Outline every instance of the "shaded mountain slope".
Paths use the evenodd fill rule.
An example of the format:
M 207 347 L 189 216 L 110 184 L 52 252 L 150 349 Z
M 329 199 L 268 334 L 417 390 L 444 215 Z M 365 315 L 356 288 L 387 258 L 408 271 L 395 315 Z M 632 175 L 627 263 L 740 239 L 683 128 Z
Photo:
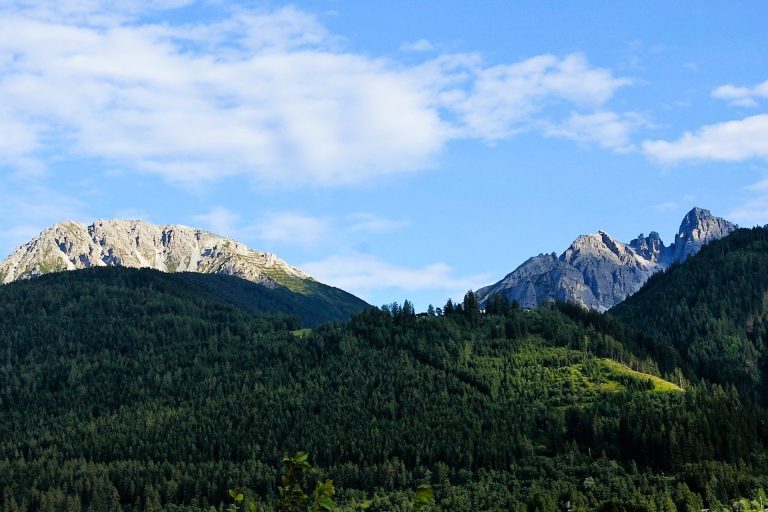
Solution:
M 676 507 L 713 507 L 766 486 L 766 436 L 760 425 L 766 411 L 706 383 L 680 389 L 657 378 L 654 361 L 638 359 L 614 337 L 551 306 L 526 311 L 499 304 L 491 315 L 471 309 L 445 317 L 416 317 L 409 308 L 368 309 L 344 324 L 327 324 L 311 332 L 294 332 L 295 324 L 284 318 L 268 319 L 208 295 L 203 284 L 186 282 L 185 275 L 115 268 L 60 273 L 0 287 L 0 488 L 6 501 L 26 510 L 48 509 L 51 503 L 70 503 L 70 510 L 206 510 L 227 501 L 227 486 L 240 481 L 258 494 L 269 511 L 281 455 L 306 448 L 339 488 L 339 501 L 349 505 L 368 496 L 377 504 L 372 510 L 408 510 L 409 491 L 428 478 L 436 489 L 436 511 L 536 509 L 540 504 L 573 503 L 592 510 L 611 500 L 637 504 L 639 510 L 657 509 L 674 488 Z
M 84 301 L 96 305 L 103 301 L 119 304 L 132 300 L 142 301 L 145 294 L 150 294 L 159 304 L 166 300 L 174 303 L 197 305 L 206 308 L 230 307 L 239 311 L 264 315 L 280 315 L 294 318 L 297 325 L 314 326 L 330 321 L 343 322 L 353 314 L 369 307 L 365 302 L 341 290 L 314 282 L 306 283 L 314 289 L 301 295 L 281 286 L 271 288 L 229 275 L 192 273 L 188 272 L 166 273 L 151 269 L 135 269 L 124 267 L 101 267 L 48 274 L 32 280 L 15 282 L 0 287 L 0 297 L 4 293 L 12 297 L 18 289 L 26 297 L 40 296 L 53 298 L 60 303 Z
M 698 376 L 719 382 L 736 384 L 743 391 L 765 390 L 768 365 L 766 346 L 768 339 L 768 230 L 760 228 L 738 230 L 723 239 L 714 241 L 680 265 L 674 265 L 667 270 L 651 277 L 642 289 L 610 311 L 610 316 L 618 319 L 661 346 L 670 347 L 676 351 L 681 362 Z

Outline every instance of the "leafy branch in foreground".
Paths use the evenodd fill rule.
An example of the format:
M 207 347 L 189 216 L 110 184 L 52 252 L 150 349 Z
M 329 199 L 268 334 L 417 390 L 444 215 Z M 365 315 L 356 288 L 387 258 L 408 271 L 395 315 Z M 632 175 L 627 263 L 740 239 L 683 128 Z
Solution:
M 309 456 L 307 452 L 300 451 L 291 457 L 283 457 L 284 472 L 281 478 L 281 484 L 278 488 L 278 497 L 277 512 L 341 512 L 334 501 L 335 489 L 332 480 L 326 478 L 325 482 L 317 481 L 311 495 L 307 495 L 303 487 L 309 475 L 315 468 L 308 462 Z M 260 512 L 260 508 L 253 499 L 249 498 L 245 490 L 240 485 L 228 490 L 233 502 L 229 508 L 229 512 L 237 512 L 242 509 L 246 512 Z M 426 483 L 418 486 L 415 492 L 412 512 L 428 512 L 433 504 L 434 499 L 432 487 Z M 368 508 L 371 502 L 364 502 L 358 505 L 363 510 Z
M 281 478 L 281 484 L 278 488 L 278 497 L 277 512 L 332 512 L 338 509 L 332 497 L 336 494 L 332 480 L 318 481 L 310 497 L 305 491 L 303 485 L 314 468 L 308 462 L 309 455 L 305 452 L 297 452 L 294 456 L 283 458 L 284 472 Z M 245 491 L 240 485 L 229 490 L 229 494 L 233 501 L 229 508 L 230 512 L 237 512 L 243 508 L 247 512 L 259 512 L 260 508 L 254 501 L 247 496 Z
M 285 471 L 281 479 L 282 485 L 278 487 L 279 504 L 277 508 L 277 512 L 298 512 L 303 510 L 310 498 L 302 489 L 302 485 L 308 475 L 313 469 L 308 460 L 308 452 L 299 452 L 291 457 L 283 457 Z M 331 480 L 327 480 L 323 483 L 318 481 L 312 494 L 309 506 L 306 510 L 310 512 L 326 512 L 336 510 L 336 505 L 332 498 L 335 493 L 335 489 Z

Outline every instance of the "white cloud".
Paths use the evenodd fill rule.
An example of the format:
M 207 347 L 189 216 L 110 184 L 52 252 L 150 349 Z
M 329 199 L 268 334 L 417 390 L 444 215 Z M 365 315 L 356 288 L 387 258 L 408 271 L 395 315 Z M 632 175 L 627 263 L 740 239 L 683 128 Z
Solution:
M 548 127 L 545 132 L 548 135 L 561 137 L 585 143 L 595 143 L 602 147 L 620 152 L 626 152 L 634 149 L 630 137 L 633 130 L 645 123 L 641 116 L 632 113 L 618 114 L 614 112 L 597 112 L 592 114 L 584 114 L 574 113 L 560 124 Z
M 758 106 L 758 99 L 768 98 L 768 80 L 751 87 L 744 87 L 727 84 L 719 87 L 712 91 L 711 96 L 720 99 L 727 100 L 731 106 L 752 107 Z
M 389 233 L 403 229 L 410 224 L 410 220 L 395 220 L 386 218 L 370 213 L 360 212 L 348 216 L 347 219 L 352 224 L 347 228 L 349 232 L 356 233 L 384 234 Z
M 131 20 L 143 13 L 149 13 L 182 7 L 194 2 L 196 0 L 155 0 L 148 2 L 141 0 L 8 0 L 2 3 L 5 7 L 33 18 L 51 21 L 64 21 L 70 23 L 82 23 L 92 25 L 117 24 Z
M 338 248 L 342 247 L 352 247 L 360 236 L 386 234 L 405 229 L 411 222 L 407 220 L 393 220 L 368 212 L 360 212 L 343 216 L 318 217 L 297 211 L 281 211 L 264 213 L 257 217 L 244 220 L 241 215 L 221 206 L 217 206 L 205 213 L 191 216 L 194 225 L 203 227 L 217 234 L 251 242 L 258 248 L 273 250 L 274 246 L 306 248 L 316 249 L 321 246 Z
M 765 179 L 746 187 L 746 191 L 755 192 L 768 191 L 768 179 Z
M 595 108 L 605 104 L 619 88 L 632 83 L 627 79 L 614 77 L 609 70 L 590 67 L 584 56 L 578 53 L 561 58 L 551 55 L 537 56 L 512 65 L 499 65 L 477 70 L 470 92 L 465 96 L 456 94 L 452 105 L 461 116 L 469 134 L 491 141 L 506 138 L 527 127 L 532 117 L 551 103 L 567 103 Z
M 239 215 L 221 206 L 217 206 L 207 213 L 193 216 L 194 221 L 202 223 L 202 225 L 214 233 L 222 236 L 233 237 L 237 236 L 238 232 L 237 226 L 240 219 Z
M 658 212 L 662 212 L 663 213 L 675 211 L 680 208 L 680 204 L 675 201 L 667 201 L 665 202 L 659 203 L 651 206 L 652 209 Z
M 0 231 L 0 259 L 17 247 L 27 242 L 47 227 L 64 220 L 82 221 L 85 217 L 84 213 L 86 206 L 83 202 L 34 183 L 8 180 L 0 183 Z
M 37 138 L 35 132 L 34 123 L 30 122 L 26 122 L 18 118 L 10 112 L 8 106 L 0 104 L 0 165 L 7 165 L 15 167 L 23 167 L 29 159 L 27 155 L 31 154 L 38 146 Z
M 119 219 L 142 220 L 148 222 L 152 222 L 151 217 L 147 210 L 139 208 L 135 208 L 129 207 L 130 208 L 119 209 L 114 213 L 114 217 Z
M 749 117 L 739 120 L 704 126 L 695 133 L 687 132 L 676 141 L 646 141 L 642 144 L 645 154 L 661 163 L 672 164 L 688 161 L 741 161 L 754 158 L 768 159 L 768 113 Z
M 411 42 L 405 43 L 399 48 L 403 51 L 412 52 L 424 52 L 431 51 L 435 50 L 435 46 L 427 39 L 421 39 Z
M 333 234 L 331 223 L 326 219 L 311 216 L 296 212 L 277 212 L 268 214 L 263 217 L 255 224 L 245 229 L 260 241 L 272 244 L 284 244 L 296 246 L 309 247 L 315 246 L 332 238 Z
M 757 225 L 764 226 L 768 221 L 768 195 L 764 195 L 752 199 L 728 213 L 727 218 L 737 223 L 742 226 L 749 227 Z
M 372 291 L 396 288 L 410 292 L 428 290 L 447 291 L 456 296 L 462 296 L 468 289 L 477 289 L 488 282 L 490 276 L 486 274 L 467 276 L 456 276 L 453 269 L 448 265 L 441 262 L 419 267 L 404 267 L 385 262 L 372 255 L 357 253 L 355 254 L 331 256 L 323 260 L 302 264 L 301 268 L 308 272 L 322 282 L 336 286 L 364 297 L 369 296 Z
M 726 218 L 735 222 L 742 226 L 747 227 L 758 225 L 762 226 L 768 224 L 768 179 L 764 179 L 744 188 L 746 194 L 746 198 L 742 203 L 727 214 Z
M 115 4 L 90 0 L 72 0 L 59 3 L 13 2 L 0 8 L 0 135 L 8 136 L 0 145 L 0 163 L 36 158 L 42 162 L 90 158 L 108 167 L 156 173 L 171 181 L 196 187 L 225 176 L 243 175 L 262 183 L 287 186 L 342 185 L 429 167 L 449 141 L 457 138 L 504 139 L 523 129 L 535 129 L 543 121 L 557 122 L 557 113 L 546 111 L 551 105 L 599 111 L 628 80 L 588 64 L 583 55 L 539 56 L 514 64 L 486 66 L 478 56 L 469 54 L 445 55 L 414 65 L 349 52 L 311 15 L 290 6 L 269 12 L 221 8 L 218 20 L 180 25 L 171 21 L 147 22 L 141 17 L 150 8 L 143 2 L 126 0 Z M 171 0 L 152 5 L 152 19 L 162 19 L 162 10 L 187 5 L 187 0 Z

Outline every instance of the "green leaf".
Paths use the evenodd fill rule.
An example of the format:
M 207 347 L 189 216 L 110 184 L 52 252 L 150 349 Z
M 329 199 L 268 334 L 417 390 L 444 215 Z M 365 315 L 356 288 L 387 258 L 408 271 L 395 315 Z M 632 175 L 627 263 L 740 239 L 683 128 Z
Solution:
M 422 484 L 416 490 L 414 499 L 415 509 L 419 510 L 423 507 L 433 504 L 434 495 L 433 494 L 433 490 L 430 485 Z
M 327 480 L 323 483 L 317 481 L 315 489 L 313 494 L 316 498 L 322 496 L 333 496 L 335 493 L 335 489 L 332 480 Z
M 243 501 L 244 497 L 244 496 L 241 492 L 234 497 L 235 501 L 239 503 Z
M 336 505 L 334 501 L 329 497 L 320 497 L 317 502 L 318 504 L 321 508 L 323 510 L 331 511 L 335 509 Z

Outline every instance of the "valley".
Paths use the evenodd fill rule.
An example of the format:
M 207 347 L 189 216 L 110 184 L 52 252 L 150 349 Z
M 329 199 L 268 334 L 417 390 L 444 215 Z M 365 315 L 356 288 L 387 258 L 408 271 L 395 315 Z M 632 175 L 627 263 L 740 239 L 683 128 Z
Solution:
M 442 316 L 416 315 L 409 302 L 365 309 L 344 322 L 305 328 L 297 316 L 247 306 L 247 294 L 213 293 L 231 278 L 120 267 L 94 268 L 52 274 L 0 286 L 3 355 L 0 367 L 0 477 L 6 509 L 204 510 L 226 506 L 228 488 L 242 484 L 265 511 L 274 504 L 281 457 L 305 449 L 323 478 L 333 479 L 340 510 L 408 510 L 416 487 L 426 483 L 434 490 L 434 510 L 560 510 L 568 501 L 575 509 L 674 510 L 727 506 L 768 486 L 763 473 L 768 456 L 762 371 L 751 381 L 733 380 L 752 348 L 716 361 L 720 373 L 706 373 L 702 352 L 683 351 L 664 325 L 673 320 L 684 333 L 689 315 L 675 316 L 676 307 L 650 295 L 708 308 L 717 324 L 738 326 L 750 318 L 742 343 L 762 348 L 762 303 L 743 295 L 740 286 L 747 286 L 760 298 L 768 288 L 763 260 L 766 229 L 739 230 L 658 275 L 619 308 L 606 314 L 560 302 L 525 310 L 498 295 L 483 312 L 471 292 Z M 715 264 L 732 286 L 714 298 L 702 287 L 677 289 Z M 756 348 L 754 367 L 763 368 L 762 349 Z M 754 263 L 747 275 L 740 262 Z M 756 273 L 761 280 L 738 278 Z M 257 298 L 279 306 L 267 296 Z

